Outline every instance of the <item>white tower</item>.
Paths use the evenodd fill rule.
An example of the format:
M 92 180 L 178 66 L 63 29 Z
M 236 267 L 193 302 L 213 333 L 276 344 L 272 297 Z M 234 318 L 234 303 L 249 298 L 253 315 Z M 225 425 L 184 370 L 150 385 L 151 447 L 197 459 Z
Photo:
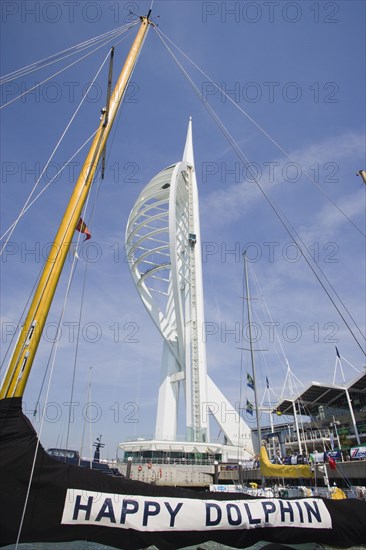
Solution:
M 158 173 L 142 190 L 130 214 L 126 231 L 126 249 L 130 268 L 135 285 L 146 308 L 163 338 L 163 351 L 155 439 L 175 441 L 177 436 L 178 407 L 179 397 L 183 393 L 185 400 L 186 428 L 186 440 L 192 442 L 209 442 L 208 411 L 215 416 L 225 434 L 229 444 L 244 446 L 252 453 L 251 431 L 207 375 L 205 342 L 203 337 L 204 317 L 201 247 L 198 196 L 192 141 L 192 124 L 190 119 L 182 161 L 172 165 Z

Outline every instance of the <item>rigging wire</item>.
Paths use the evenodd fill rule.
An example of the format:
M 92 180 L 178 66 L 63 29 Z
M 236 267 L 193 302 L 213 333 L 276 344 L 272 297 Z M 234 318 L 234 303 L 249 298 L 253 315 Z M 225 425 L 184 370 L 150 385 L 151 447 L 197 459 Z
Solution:
M 152 0 L 152 4 L 151 5 L 153 4 L 154 0 Z M 42 190 L 41 194 L 43 192 Z M 27 207 L 28 208 L 30 205 Z M 289 158 L 291 158 L 290 156 Z M 52 180 L 51 179 L 51 181 L 52 181 Z M 33 202 L 34 202 L 34 201 L 33 200 Z M 296 242 L 296 241 L 295 240 L 295 242 Z M 19 538 L 18 539 L 19 541 Z
M 276 324 L 273 320 L 263 293 L 260 286 L 258 278 L 256 274 L 252 268 L 249 263 L 249 269 L 251 277 L 252 277 L 257 290 L 265 306 L 265 308 L 261 307 L 267 317 L 269 319 L 274 330 L 274 335 L 275 335 L 279 345 L 284 359 L 288 368 L 289 363 L 287 358 L 276 328 Z M 268 365 L 265 354 L 263 354 L 263 358 L 266 368 L 267 378 L 270 374 L 270 371 Z M 243 307 L 242 316 L 242 330 L 244 327 L 245 316 L 244 313 L 244 309 Z M 282 364 L 282 359 L 277 349 L 274 350 L 276 354 Z M 277 401 L 278 401 L 279 397 L 273 390 L 271 390 Z M 263 350 L 256 350 L 259 351 L 265 351 Z M 244 290 L 243 293 L 244 296 Z
M 77 155 L 91 140 L 94 137 L 98 130 L 95 130 L 90 136 L 69 159 L 55 175 L 27 206 L 21 213 L 17 219 L 13 223 L 4 233 L 0 238 L 0 242 L 8 233 L 8 232 L 14 228 L 19 220 L 27 211 L 38 199 L 49 186 L 55 180 Z M 52 155 L 48 160 L 36 184 L 30 194 L 25 204 L 29 201 L 40 179 L 47 169 L 48 165 L 52 158 Z M 98 75 L 102 67 L 101 67 L 88 88 L 86 92 L 82 101 L 86 98 Z M 120 112 L 122 111 L 123 103 L 120 110 L 119 110 L 117 126 L 120 119 Z M 112 145 L 116 132 L 116 127 L 112 139 Z M 120 39 L 115 45 L 115 47 L 120 43 L 123 39 Z M 107 57 L 102 64 L 104 65 L 109 55 L 109 53 Z M 0 256 L 2 255 L 3 249 L 0 252 Z M 74 115 L 75 117 L 76 111 Z
M 71 389 L 70 403 L 73 403 L 73 396 L 74 392 L 76 371 L 80 338 L 80 334 L 82 317 L 87 275 L 88 269 L 88 262 L 86 262 L 84 272 L 80 307 L 79 311 L 78 328 L 76 338 L 76 344 L 73 369 Z M 101 173 L 101 166 L 98 167 L 99 179 L 96 194 L 89 219 L 86 226 L 90 227 L 95 214 L 96 206 L 102 182 Z M 111 152 L 118 125 L 120 119 L 123 106 L 123 102 L 118 113 L 111 142 L 111 146 L 108 151 L 106 165 Z M 71 407 L 70 407 L 67 427 L 66 442 L 65 446 L 68 447 L 69 433 L 71 421 Z M 92 452 L 91 423 L 89 424 L 90 432 L 89 436 L 90 442 L 90 457 L 92 457 Z M 84 423 L 82 442 L 82 448 L 84 443 L 85 431 L 85 421 Z M 89 382 L 89 391 L 91 391 L 90 384 Z M 83 215 L 83 219 L 85 219 L 85 212 Z M 85 209 L 87 209 L 87 204 Z
M 39 432 L 37 435 L 37 441 L 34 454 L 28 485 L 23 508 L 16 540 L 15 547 L 18 548 L 20 538 L 25 516 L 29 498 L 31 486 L 34 474 L 37 455 L 45 419 L 44 413 L 41 420 Z M 63 305 L 58 325 L 61 326 L 64 316 L 66 310 L 66 306 L 76 265 L 76 255 L 74 257 L 69 277 Z M 45 398 L 45 402 L 48 403 L 49 394 L 55 366 L 55 362 L 60 339 L 56 339 L 57 341 L 53 343 L 51 353 L 52 354 L 51 369 Z M 78 238 L 80 239 L 80 234 Z
M 35 463 L 45 418 L 43 414 L 40 427 L 33 461 L 26 495 L 20 523 L 16 543 L 16 547 L 18 547 L 29 497 L 31 485 L 34 473 Z M 43 379 L 36 406 L 39 404 L 42 390 L 49 366 L 51 365 L 51 369 L 45 397 L 45 402 L 47 404 L 54 371 L 57 353 L 60 339 L 53 343 L 49 359 Z M 78 233 L 78 238 L 65 295 L 64 302 L 58 324 L 59 328 L 62 324 L 64 316 L 73 278 L 75 274 L 77 265 L 77 249 L 79 245 L 82 233 Z M 85 291 L 87 268 L 88 264 L 87 262 L 84 272 L 81 304 L 79 316 L 77 340 L 73 371 L 70 403 L 72 404 L 75 381 L 78 348 L 80 340 L 80 331 L 83 301 Z M 70 425 L 71 423 L 71 407 L 70 405 L 66 439 L 66 449 L 68 445 Z M 96 203 L 101 185 L 101 179 L 99 179 L 99 183 L 92 210 L 91 217 L 94 215 Z M 84 211 L 83 217 L 87 209 L 90 197 L 90 192 L 89 192 Z M 90 446 L 92 441 L 91 436 L 91 422 L 90 425 Z
M 276 324 L 273 320 L 273 318 L 271 314 L 266 300 L 257 276 L 254 270 L 249 264 L 249 269 L 256 286 L 257 290 L 261 297 L 264 308 L 263 308 L 270 321 L 272 326 L 278 343 L 287 366 L 288 368 L 289 364 L 287 357 L 276 328 Z M 276 349 L 276 354 L 280 360 L 280 355 Z
M 32 289 L 29 294 L 27 301 L 20 316 L 20 319 L 16 327 L 6 352 L 1 363 L 0 368 L 0 374 L 5 362 L 6 358 L 11 348 L 15 338 L 17 332 L 21 326 L 24 316 L 32 296 L 40 278 L 42 272 L 43 266 L 42 266 L 37 276 L 34 284 Z M 43 193 L 51 184 L 62 172 L 78 154 L 91 140 L 93 138 L 97 131 L 94 131 L 90 136 L 78 149 L 68 160 L 64 165 L 47 184 L 24 210 L 23 215 L 37 200 Z M 44 376 L 41 386 L 41 391 L 44 384 L 45 378 Z
M 88 268 L 88 262 L 85 262 L 85 267 L 83 276 L 83 280 L 79 313 L 78 326 L 76 341 L 76 345 L 74 359 L 70 399 L 70 403 L 73 403 L 73 397 L 74 393 L 76 372 L 80 338 L 81 325 L 83 312 L 83 308 L 86 284 Z M 101 166 L 100 164 L 98 169 L 99 173 L 98 176 L 99 180 L 96 193 L 87 226 L 90 227 L 95 214 L 95 210 L 101 186 L 102 181 L 101 176 Z M 70 406 L 69 413 L 69 417 L 67 426 L 66 443 L 66 448 L 68 447 L 69 435 L 71 419 L 72 410 Z M 89 193 L 82 217 L 82 219 L 85 219 L 87 209 L 90 196 L 90 193 Z M 96 177 L 95 176 L 93 183 L 94 184 Z M 76 252 L 74 256 L 77 256 Z M 79 239 L 78 242 L 79 245 Z
M 45 370 L 36 403 L 34 414 L 35 415 L 38 405 L 40 401 L 49 366 L 51 357 L 51 354 Z M 76 338 L 76 343 L 77 349 L 79 344 L 80 329 L 81 323 L 81 310 L 80 312 L 78 324 L 78 330 Z M 74 259 L 78 257 L 77 253 L 80 243 L 81 234 L 79 232 L 77 242 L 74 249 Z M 88 263 L 86 263 L 85 270 L 84 279 L 81 302 L 83 303 L 85 284 L 86 274 Z M 66 442 L 68 442 L 69 436 L 69 427 L 70 421 L 71 409 L 70 407 L 69 414 L 69 421 L 67 431 Z M 72 385 L 72 390 L 70 402 L 72 403 L 73 391 L 75 377 L 75 373 L 74 371 Z M 89 199 L 89 195 L 84 211 L 82 215 L 82 219 L 85 219 L 87 206 Z M 94 199 L 91 217 L 92 217 L 94 210 L 97 197 Z M 76 354 L 74 362 L 74 370 L 76 366 L 77 353 L 76 349 Z M 99 184 L 97 194 L 98 197 L 100 185 L 100 181 Z M 90 227 L 90 221 L 88 221 L 87 226 Z M 94 133 L 91 137 L 93 137 Z M 90 137 L 88 141 L 91 139 Z M 82 310 L 82 304 L 81 307 Z
M 90 195 L 89 193 L 87 201 L 86 205 L 87 204 L 88 204 L 89 199 Z M 73 264 L 74 266 L 76 255 L 74 257 Z M 52 269 L 49 274 L 49 277 L 51 277 L 52 271 Z M 78 244 L 80 240 L 80 234 L 78 237 Z M 67 231 L 70 225 L 70 221 L 69 224 L 66 229 Z M 62 320 L 61 318 L 60 323 L 61 325 Z M 64 312 L 62 310 L 62 316 Z M 41 299 L 43 297 L 40 297 L 40 301 Z M 71 279 L 70 282 L 69 284 L 71 284 Z M 52 268 L 53 269 L 54 265 Z M 47 280 L 46 283 L 47 285 Z
M 160 30 L 154 27 L 155 30 L 166 47 L 168 47 L 161 38 L 160 34 L 174 46 L 186 59 L 222 93 L 248 120 L 260 130 L 260 132 L 272 142 L 274 146 L 278 149 L 290 160 L 301 168 L 301 171 L 307 179 L 313 183 L 327 200 L 344 216 L 363 237 L 366 237 L 366 235 L 353 221 L 333 200 L 310 175 L 301 167 L 301 163 L 297 162 L 295 158 L 282 147 L 264 128 L 237 103 L 205 72 L 196 64 L 171 40 Z M 202 101 L 205 103 L 203 96 L 201 96 Z
M 17 218 L 4 234 L 0 238 L 0 242 L 4 238 L 7 233 L 9 233 L 9 235 L 0 251 L 0 256 L 1 256 L 11 236 L 15 229 L 18 222 L 23 215 L 27 208 L 29 202 L 47 169 L 52 159 L 56 153 L 70 127 L 87 96 L 95 81 L 99 75 L 101 71 L 109 57 L 109 53 L 108 53 L 98 70 L 94 77 L 92 81 L 85 92 L 80 102 L 72 116 L 53 150 L 42 171 L 31 191 Z
M 71 388 L 71 395 L 70 402 L 73 403 L 73 398 L 74 386 L 78 353 L 78 349 L 80 338 L 80 333 L 81 321 L 86 282 L 88 263 L 86 263 L 84 273 L 81 303 L 79 314 L 78 329 L 76 339 L 76 347 L 74 359 L 74 364 Z M 102 182 L 100 175 L 99 177 L 99 181 L 90 217 L 86 225 L 90 228 L 95 212 L 95 210 Z M 123 102 L 117 115 L 117 119 L 114 126 L 114 131 L 111 142 L 111 146 L 107 154 L 107 162 L 111 152 L 116 132 L 120 119 L 123 108 Z M 47 374 L 49 362 L 45 370 L 37 401 L 36 406 L 38 406 Z M 67 426 L 66 443 L 66 448 L 68 445 L 69 435 L 69 431 L 71 420 L 71 406 L 69 412 L 69 418 Z M 77 250 L 80 240 L 80 234 L 73 254 L 77 256 Z M 83 147 L 93 138 L 96 133 L 96 130 L 83 145 Z M 68 164 L 81 149 L 81 148 L 69 159 Z M 86 213 L 84 212 L 81 218 L 85 219 Z M 45 189 L 43 189 L 33 202 L 34 202 Z M 87 203 L 84 211 L 86 211 L 88 202 Z M 100 172 L 100 165 L 98 168 L 98 172 Z M 117 46 L 120 41 L 118 41 L 115 46 Z M 61 170 L 61 171 L 65 168 L 66 164 Z M 95 179 L 98 178 L 96 174 Z M 57 177 L 57 173 L 55 177 Z
M 65 163 L 49 182 L 46 185 L 35 197 L 27 206 L 23 211 L 22 216 L 28 211 L 31 207 L 63 171 L 72 161 L 85 147 L 93 138 L 96 134 L 98 130 L 95 130 L 87 139 L 73 154 Z M 4 238 L 7 234 L 16 224 L 18 220 L 16 220 L 0 238 L 0 240 Z M 0 256 L 2 255 L 3 249 L 0 252 Z M 6 242 L 5 245 L 6 247 Z
M 76 343 L 76 348 L 75 350 L 74 361 L 72 379 L 70 397 L 70 404 L 66 436 L 66 448 L 68 448 L 70 427 L 71 423 L 72 406 L 75 384 L 76 373 L 76 369 L 80 339 L 80 335 L 82 316 L 85 291 L 87 271 L 88 267 L 88 262 L 85 262 L 85 266 L 84 270 L 81 297 L 81 302 L 79 310 L 78 326 L 77 330 Z M 76 251 L 75 254 L 76 257 Z
M 136 25 L 136 21 L 134 23 L 123 26 L 76 45 L 64 50 L 24 67 L 0 77 L 0 85 L 11 81 L 51 65 L 73 55 L 74 55 L 102 41 L 118 36 L 122 33 L 127 32 L 132 26 Z
M 82 460 L 84 444 L 85 439 L 85 435 L 87 420 L 86 416 L 85 416 L 83 424 L 83 429 L 80 447 L 79 460 L 79 464 L 78 464 L 80 467 L 80 461 Z M 91 365 L 89 368 L 89 376 L 88 380 L 87 389 L 88 403 L 91 403 L 91 386 L 92 372 L 93 368 Z
M 243 402 L 243 385 L 245 384 L 244 379 L 245 381 L 244 374 L 244 362 L 243 335 L 243 331 L 245 316 L 244 298 L 242 299 L 241 324 L 242 329 L 241 332 L 241 339 L 240 362 L 240 367 L 239 390 L 239 409 L 238 413 L 241 418 L 240 410 L 241 406 Z M 244 268 L 243 266 L 242 287 L 242 293 L 243 297 L 244 297 L 245 287 L 244 272 Z M 239 420 L 238 433 L 238 443 L 240 442 L 240 438 L 241 434 L 240 429 L 241 424 Z M 238 452 L 237 456 L 239 461 L 239 444 L 238 447 Z
M 263 353 L 261 356 L 266 366 L 267 376 L 267 389 L 264 393 L 261 403 L 258 408 L 258 412 L 266 411 L 269 415 L 277 408 L 280 400 L 280 397 L 270 388 L 268 380 L 269 373 L 269 369 L 265 354 Z M 260 286 L 259 281 L 254 271 L 249 264 L 249 270 L 252 277 L 257 290 L 261 297 L 266 307 L 266 315 L 270 320 L 274 328 L 274 333 L 280 346 L 284 358 L 289 370 L 289 364 L 284 350 L 279 337 L 274 323 L 267 304 Z M 274 406 L 269 400 L 265 409 L 264 407 L 265 402 L 264 400 L 267 394 L 268 390 L 268 400 L 269 398 L 269 392 L 271 391 L 276 400 Z M 281 364 L 282 363 L 282 359 L 279 354 L 277 349 L 275 349 L 276 354 L 280 359 Z M 244 327 L 244 316 L 242 322 L 242 327 Z
M 16 337 L 17 332 L 19 331 L 22 325 L 22 321 L 28 308 L 29 304 L 40 279 L 42 273 L 43 265 L 41 267 L 32 288 L 30 292 L 27 300 L 21 313 L 20 318 L 16 326 L 2 361 L 0 367 L 0 376 L 5 363 L 6 359 L 9 353 L 13 346 L 13 343 Z
M 80 151 L 93 137 L 97 133 L 97 129 L 65 164 L 54 177 L 47 185 L 28 206 L 24 205 L 22 212 L 18 218 L 17 222 L 22 214 L 26 213 L 25 212 L 39 197 L 58 175 L 71 161 Z M 101 70 L 109 56 L 109 52 L 108 55 L 104 61 L 101 66 L 85 94 L 79 106 L 73 116 L 69 124 L 60 140 L 58 144 L 60 143 L 68 128 L 80 107 L 93 83 L 99 74 Z M 57 148 L 57 147 L 48 161 L 46 166 L 43 171 L 37 183 L 37 185 L 39 181 L 46 169 L 48 164 L 50 161 Z M 44 383 L 48 368 L 48 365 L 44 376 L 41 388 L 41 393 Z M 28 198 L 27 203 L 28 203 L 34 191 L 36 186 L 35 186 L 32 192 Z M 124 39 L 122 38 L 115 44 L 117 45 Z M 39 396 L 36 407 L 39 403 L 40 395 Z M 14 226 L 15 228 L 16 221 L 10 229 Z M 26 308 L 26 305 L 24 309 L 22 316 Z M 30 299 L 29 296 L 28 303 Z M 8 352 L 10 348 L 9 345 Z M 14 340 L 14 334 L 13 337 Z
M 44 373 L 41 385 L 39 391 L 33 414 L 33 416 L 36 416 L 37 410 L 40 403 L 41 397 L 43 390 L 44 385 L 46 380 L 49 367 L 52 363 L 52 359 L 56 360 L 57 350 L 55 352 L 55 340 L 52 346 Z M 71 289 L 71 285 L 75 272 L 76 266 L 75 261 L 76 255 L 74 254 L 73 262 L 71 268 L 70 281 L 69 286 Z M 78 240 L 75 249 L 77 249 L 80 239 L 80 235 L 78 235 Z M 60 319 L 57 330 L 59 330 L 62 321 Z M 47 403 L 47 399 L 45 402 Z M 56 337 L 57 339 L 57 332 Z M 66 308 L 66 302 L 65 305 Z
M 49 358 L 43 377 L 35 407 L 34 414 L 36 413 L 39 402 L 40 402 L 41 396 L 46 379 L 48 369 L 50 362 L 50 358 Z M 78 153 L 94 136 L 97 132 L 93 132 L 93 133 L 88 139 L 73 156 L 68 162 L 70 162 Z M 74 252 L 74 257 L 77 253 L 77 249 L 79 245 L 80 239 L 80 235 L 78 235 L 78 240 L 76 244 Z M 27 305 L 32 297 L 33 291 L 36 288 L 37 280 L 28 299 Z M 46 189 L 43 189 L 33 202 L 38 198 L 38 196 Z M 68 165 L 66 163 L 60 172 Z M 42 267 L 40 271 L 39 276 L 40 277 L 43 267 Z M 24 315 L 25 310 L 27 306 L 25 306 L 23 313 Z M 53 181 L 51 180 L 48 185 Z M 55 177 L 58 175 L 57 173 Z
M 79 312 L 78 325 L 74 358 L 74 363 L 73 368 L 71 388 L 70 397 L 70 403 L 73 404 L 73 399 L 77 366 L 78 353 L 79 349 L 81 325 L 83 310 L 85 292 L 87 275 L 88 267 L 88 262 L 85 262 L 85 266 L 83 275 L 83 279 L 81 297 Z M 66 448 L 68 448 L 69 437 L 71 420 L 72 409 L 70 405 L 69 414 L 67 426 L 66 441 Z M 85 219 L 90 193 L 88 196 L 88 200 L 85 206 L 84 213 L 81 219 Z M 94 200 L 94 205 L 92 210 L 92 214 L 94 213 L 94 209 L 98 195 L 98 193 Z M 75 258 L 77 257 L 77 253 L 75 250 Z M 88 227 L 90 227 L 90 223 L 88 220 Z M 99 181 L 99 191 L 101 182 Z M 78 243 L 79 245 L 79 238 Z
M 0 238 L 0 242 L 9 233 L 8 237 L 0 251 L 0 256 L 1 256 L 11 236 L 15 229 L 17 224 L 22 216 L 35 201 L 47 188 L 56 178 L 58 175 L 76 155 L 74 155 L 44 188 L 37 196 L 35 200 L 28 205 L 28 203 L 47 168 L 58 148 L 68 129 L 90 90 L 103 67 L 109 57 L 109 53 L 108 53 L 92 82 L 90 84 L 74 114 L 47 162 L 26 201 L 20 213 L 17 218 L 13 223 Z M 125 38 L 125 36 L 115 43 L 115 47 Z M 88 54 L 92 53 L 101 47 L 101 46 Z
M 113 40 L 114 40 L 115 36 L 113 36 L 94 49 L 75 61 L 71 63 L 65 67 L 54 73 L 39 83 L 38 83 L 29 89 L 20 94 L 6 103 L 0 106 L 0 110 L 8 106 L 13 103 L 17 100 L 31 92 L 50 80 L 54 77 L 57 76 L 76 64 L 85 59 L 100 49 Z
M 345 324 L 356 343 L 364 355 L 366 355 L 365 351 L 333 298 L 321 279 L 313 265 L 314 261 L 308 248 L 298 233 L 284 213 L 275 204 L 273 200 L 260 184 L 257 176 L 254 172 L 248 159 L 239 147 L 234 139 L 213 109 L 204 99 L 200 91 L 177 58 L 158 32 L 159 37 L 175 61 L 210 114 L 240 159 L 247 168 L 256 184 L 286 231 L 320 284 Z M 362 338 L 365 338 L 353 317 L 322 270 L 319 265 L 315 264 L 317 268 L 352 321 Z M 304 253 L 305 249 L 309 257 Z M 299 241 L 303 245 L 300 247 Z M 294 235 L 296 235 L 297 241 Z
M 90 136 L 69 159 L 64 165 L 47 184 L 26 207 L 26 205 L 34 192 L 36 185 L 30 194 L 18 218 L 0 238 L 0 240 L 4 238 L 11 229 L 14 229 L 21 216 L 25 214 L 26 212 L 38 199 L 51 184 L 62 172 L 77 155 L 91 140 L 97 132 L 96 129 Z M 22 321 L 20 320 L 11 340 L 4 358 L 0 367 L 0 372 L 4 365 L 6 357 L 10 350 L 18 329 Z M 113 146 L 115 136 L 123 108 L 123 103 L 119 110 L 111 141 L 112 146 Z M 109 52 L 102 65 L 91 83 L 74 115 L 80 107 L 82 103 L 109 56 Z M 42 267 L 21 315 L 21 319 L 22 319 L 42 271 Z M 46 378 L 48 367 L 47 366 L 41 385 L 40 392 L 36 403 L 35 412 L 37 408 Z M 52 158 L 51 156 L 40 176 L 38 181 L 40 180 L 48 165 Z M 115 45 L 115 48 L 123 39 L 122 37 Z M 112 147 L 110 148 L 107 157 L 108 160 Z M 97 192 L 99 193 L 100 184 Z M 93 212 L 94 210 L 95 204 L 93 207 Z M 3 248 L 6 246 L 6 242 Z M 0 256 L 2 251 L 1 249 Z
M 43 428 L 45 418 L 43 414 L 42 417 L 36 446 L 26 495 L 20 523 L 16 543 L 16 548 L 18 546 L 23 525 L 30 492 L 31 485 L 34 473 L 35 464 Z M 55 342 L 53 342 L 49 360 L 47 365 L 45 374 L 43 380 L 44 382 L 50 364 L 51 368 L 45 398 L 45 403 L 47 403 L 51 386 L 60 339 L 57 338 Z M 76 252 L 74 256 L 66 289 L 64 301 L 59 320 L 58 327 L 61 327 L 64 317 L 66 311 L 66 307 L 72 283 L 76 270 L 78 257 Z M 68 443 L 70 423 L 71 407 L 70 405 L 69 414 L 69 419 L 66 438 L 66 448 Z M 72 395 L 73 395 L 76 367 L 76 357 L 73 371 L 72 390 Z M 81 314 L 80 312 L 79 320 L 77 346 L 78 348 L 80 329 Z M 84 295 L 85 284 L 86 278 L 86 270 L 85 268 L 84 277 L 82 298 Z M 90 193 L 89 192 L 84 210 L 84 214 L 87 209 L 90 197 Z M 79 232 L 76 248 L 78 248 L 81 238 L 81 232 Z M 37 404 L 39 403 L 41 393 L 39 393 Z M 43 381 L 42 383 L 41 392 L 43 386 Z M 98 193 L 100 186 L 99 184 Z
M 349 362 L 346 358 L 342 356 L 342 358 L 347 364 L 351 366 L 353 370 L 355 370 L 359 375 L 361 372 L 361 370 L 357 368 Z M 343 368 L 342 370 L 342 375 L 343 373 Z M 345 381 L 344 379 L 343 382 Z
M 289 363 L 276 328 L 276 324 L 273 320 L 257 277 L 255 272 L 249 264 L 249 270 L 258 294 L 260 295 L 261 299 L 260 303 L 264 319 L 269 319 L 272 327 L 273 327 L 273 338 L 274 336 L 280 347 L 282 354 L 282 358 L 276 346 L 274 346 L 274 352 L 278 359 L 280 364 L 280 367 L 284 377 L 283 366 L 283 360 L 288 367 Z M 263 395 L 260 409 L 264 404 L 264 400 L 267 395 L 268 398 L 268 409 L 277 410 L 280 399 L 280 396 L 269 386 L 270 368 L 267 361 L 266 354 L 261 352 L 261 356 L 265 365 L 266 377 L 266 389 Z M 276 401 L 269 401 L 270 393 L 272 393 Z M 268 339 L 269 343 L 273 343 L 272 334 Z
M 329 457 L 328 456 L 329 450 L 333 450 L 330 444 L 327 439 L 326 432 L 324 437 L 322 430 L 327 430 L 328 428 L 330 438 L 330 433 L 329 428 L 324 427 L 316 420 L 314 421 L 310 410 L 308 407 L 306 402 L 299 398 L 298 401 L 301 415 L 301 407 L 305 414 L 305 415 L 310 417 L 315 425 L 315 430 L 318 430 L 318 439 L 321 437 L 323 446 L 324 454 L 324 467 L 326 468 L 325 456 Z M 350 490 L 352 485 L 351 481 L 346 474 L 343 467 L 343 462 L 337 462 L 337 470 L 341 478 L 345 483 L 345 484 Z M 311 441 L 313 445 L 312 453 L 316 452 L 315 446 L 316 432 L 314 434 L 313 428 L 311 428 Z M 302 428 L 302 432 L 304 439 L 302 440 L 307 450 L 307 442 L 305 436 L 305 431 L 301 418 Z M 342 455 L 341 447 L 338 448 Z M 355 492 L 352 490 L 353 494 Z

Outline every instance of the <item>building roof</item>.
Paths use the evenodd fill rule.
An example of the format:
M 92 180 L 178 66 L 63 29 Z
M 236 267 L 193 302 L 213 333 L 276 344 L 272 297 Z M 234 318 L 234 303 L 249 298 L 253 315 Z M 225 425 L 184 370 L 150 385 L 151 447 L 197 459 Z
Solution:
M 293 401 L 295 401 L 297 410 L 300 414 L 307 415 L 317 413 L 319 405 L 330 407 L 335 407 L 344 403 L 345 391 L 347 389 L 351 398 L 357 394 L 366 394 L 366 373 L 361 373 L 358 377 L 348 384 L 341 385 L 331 384 L 329 385 L 317 382 L 312 382 L 301 392 L 292 399 L 286 398 L 282 399 L 273 410 L 273 412 L 281 412 L 281 414 L 294 415 L 293 406 Z

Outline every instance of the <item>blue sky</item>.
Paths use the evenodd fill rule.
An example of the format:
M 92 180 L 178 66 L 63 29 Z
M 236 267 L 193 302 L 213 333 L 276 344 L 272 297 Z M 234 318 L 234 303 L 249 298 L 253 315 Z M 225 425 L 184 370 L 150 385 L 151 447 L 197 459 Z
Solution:
M 133 286 L 123 251 L 124 233 L 129 212 L 144 185 L 162 168 L 181 159 L 189 115 L 193 117 L 193 134 L 200 199 L 208 372 L 233 404 L 239 401 L 240 370 L 249 368 L 249 356 L 241 356 L 241 338 L 243 269 L 241 253 L 247 248 L 251 275 L 259 280 L 260 290 L 252 282 L 253 316 L 258 332 L 257 348 L 269 350 L 256 355 L 261 395 L 267 375 L 274 392 L 281 393 L 287 363 L 305 385 L 312 380 L 332 381 L 337 345 L 348 380 L 357 374 L 346 361 L 360 370 L 365 363 L 364 356 L 253 180 L 253 172 L 243 166 L 152 28 L 132 79 L 132 83 L 115 132 L 108 142 L 108 165 L 90 226 L 93 239 L 83 246 L 62 328 L 42 440 L 46 447 L 65 444 L 67 411 L 75 352 L 74 341 L 85 265 L 88 265 L 74 397 L 74 417 L 68 446 L 79 448 L 85 415 L 92 417 L 92 437 L 102 434 L 107 446 L 104 454 L 113 457 L 117 443 L 128 437 L 153 435 L 162 343 Z M 185 61 L 185 67 L 231 134 L 257 174 L 259 182 L 290 220 L 364 333 L 365 327 L 365 239 L 303 173 L 307 173 L 364 234 L 365 190 L 356 172 L 365 167 L 365 43 L 364 32 L 365 4 L 361 2 L 244 2 L 154 1 L 153 16 L 163 33 L 227 92 L 232 101 L 212 88 L 210 81 Z M 14 221 L 35 182 L 34 170 L 39 172 L 81 99 L 81 89 L 92 79 L 107 52 L 108 45 L 89 58 L 1 111 L 2 150 L 1 233 Z M 145 15 L 151 2 L 104 2 L 2 2 L 2 75 L 113 29 L 127 22 L 129 11 Z M 83 159 L 80 154 L 71 169 L 57 179 L 18 224 L 1 263 L 1 293 L 2 349 L 3 354 L 38 274 L 47 244 L 52 240 L 72 188 L 72 182 Z M 68 135 L 52 162 L 51 176 L 94 130 L 105 102 L 107 66 Z M 29 411 L 37 399 L 69 273 L 65 274 L 23 399 Z M 2 104 L 53 73 L 49 68 L 2 86 Z M 127 52 L 127 39 L 116 48 L 115 75 Z M 87 380 L 92 366 L 92 409 L 87 410 Z M 238 108 L 255 120 L 274 141 L 270 141 Z M 262 315 L 262 294 L 272 318 Z M 252 398 L 244 383 L 242 398 Z M 274 326 L 280 338 L 274 339 Z

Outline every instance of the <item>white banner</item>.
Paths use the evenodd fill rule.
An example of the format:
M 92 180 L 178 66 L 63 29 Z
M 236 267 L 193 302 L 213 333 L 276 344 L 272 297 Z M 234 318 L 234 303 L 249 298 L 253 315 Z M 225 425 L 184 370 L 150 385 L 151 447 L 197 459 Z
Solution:
M 361 446 L 359 447 L 352 447 L 350 451 L 351 460 L 352 459 L 366 459 L 366 446 Z
M 275 499 L 237 500 L 230 499 L 222 501 L 210 499 L 204 500 L 184 498 L 123 495 L 68 489 L 66 495 L 62 519 L 62 524 L 94 525 L 132 529 L 139 531 L 200 531 L 226 529 L 246 529 L 276 527 L 332 529 L 331 517 L 322 499 L 312 498 L 291 500 Z

